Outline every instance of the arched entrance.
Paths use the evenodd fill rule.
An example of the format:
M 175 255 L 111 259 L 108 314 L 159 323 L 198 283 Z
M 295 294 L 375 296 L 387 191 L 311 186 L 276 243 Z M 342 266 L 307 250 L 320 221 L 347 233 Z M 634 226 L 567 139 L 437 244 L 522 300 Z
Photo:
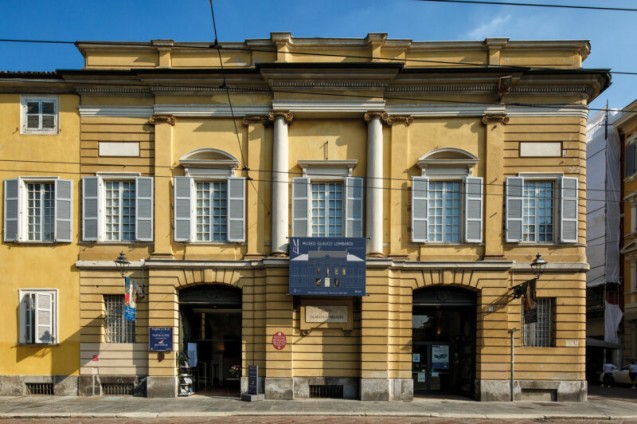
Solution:
M 476 293 L 462 288 L 446 286 L 420 288 L 413 292 L 412 340 L 412 373 L 415 395 L 438 394 L 458 394 L 473 397 L 474 392 L 476 345 Z
M 199 285 L 179 290 L 180 318 L 180 373 L 184 372 L 184 361 L 188 362 L 192 376 L 192 392 L 204 394 L 239 395 L 242 357 L 242 290 L 231 286 L 216 284 L 218 285 Z

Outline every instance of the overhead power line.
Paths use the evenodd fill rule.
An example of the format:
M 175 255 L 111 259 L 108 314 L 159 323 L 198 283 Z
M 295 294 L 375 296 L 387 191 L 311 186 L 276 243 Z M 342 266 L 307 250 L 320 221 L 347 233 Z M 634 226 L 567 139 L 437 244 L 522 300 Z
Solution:
M 602 6 L 586 6 L 576 5 L 554 4 L 532 3 L 508 2 L 488 1 L 478 0 L 416 0 L 423 2 L 454 3 L 466 4 L 489 5 L 511 6 L 524 7 L 555 8 L 588 10 L 605 11 L 632 12 L 637 12 L 637 9 L 633 8 L 604 7 Z

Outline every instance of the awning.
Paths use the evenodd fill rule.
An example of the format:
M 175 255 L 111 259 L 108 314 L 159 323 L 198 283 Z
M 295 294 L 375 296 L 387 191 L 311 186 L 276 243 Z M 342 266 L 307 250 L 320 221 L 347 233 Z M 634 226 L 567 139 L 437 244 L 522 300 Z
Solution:
M 592 347 L 597 347 L 611 349 L 624 349 L 623 345 L 619 344 L 612 343 L 606 342 L 602 340 L 591 338 L 586 338 L 586 345 Z

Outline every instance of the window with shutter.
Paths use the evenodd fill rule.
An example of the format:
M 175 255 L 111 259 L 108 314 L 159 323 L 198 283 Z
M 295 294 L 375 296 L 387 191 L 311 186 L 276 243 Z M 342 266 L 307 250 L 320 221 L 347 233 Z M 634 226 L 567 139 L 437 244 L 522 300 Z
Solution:
M 72 241 L 72 181 L 59 179 L 42 179 L 38 177 L 20 177 L 16 179 L 5 180 L 5 193 L 4 240 L 8 242 L 34 242 L 47 243 Z
M 425 155 L 419 159 L 418 164 L 421 168 L 423 175 L 412 178 L 412 195 L 411 226 L 412 241 L 416 242 L 445 244 L 482 243 L 483 211 L 483 185 L 481 177 L 470 177 L 471 172 L 478 159 L 469 153 L 459 149 L 447 148 L 436 150 Z
M 23 96 L 21 99 L 21 134 L 57 134 L 58 130 L 58 121 L 59 117 L 58 108 L 58 98 L 54 96 Z
M 105 174 L 94 177 L 85 177 L 82 182 L 83 192 L 83 241 L 112 242 L 151 242 L 153 238 L 153 177 L 134 177 L 124 174 Z
M 506 241 L 518 243 L 576 243 L 578 239 L 578 211 L 579 195 L 577 178 L 559 176 L 552 174 L 532 174 L 521 177 L 508 177 L 506 181 Z
M 186 175 L 174 178 L 174 241 L 196 243 L 213 243 L 244 242 L 246 238 L 246 177 L 234 177 L 234 170 L 239 166 L 239 161 L 225 152 L 215 149 L 201 149 L 189 153 L 180 158 L 180 162 L 184 169 Z
M 303 169 L 304 177 L 292 178 L 292 231 L 294 236 L 301 237 L 363 237 L 363 178 L 351 176 L 351 172 L 356 165 L 357 161 L 299 161 L 299 166 Z
M 58 342 L 57 315 L 57 290 L 53 289 L 21 289 L 19 292 L 20 301 L 19 322 L 19 340 L 21 344 L 54 344 Z

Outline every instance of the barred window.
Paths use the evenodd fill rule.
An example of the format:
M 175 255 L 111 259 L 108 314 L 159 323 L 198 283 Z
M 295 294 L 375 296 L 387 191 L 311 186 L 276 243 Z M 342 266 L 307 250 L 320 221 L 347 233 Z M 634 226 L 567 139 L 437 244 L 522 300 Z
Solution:
M 525 322 L 524 313 L 524 306 L 522 305 L 523 346 L 546 347 L 551 347 L 554 343 L 553 337 L 554 319 L 553 313 L 554 309 L 554 298 L 537 298 L 537 322 Z
M 104 295 L 105 310 L 106 314 L 105 327 L 105 337 L 107 343 L 135 343 L 135 321 L 126 321 L 124 318 L 124 295 Z

